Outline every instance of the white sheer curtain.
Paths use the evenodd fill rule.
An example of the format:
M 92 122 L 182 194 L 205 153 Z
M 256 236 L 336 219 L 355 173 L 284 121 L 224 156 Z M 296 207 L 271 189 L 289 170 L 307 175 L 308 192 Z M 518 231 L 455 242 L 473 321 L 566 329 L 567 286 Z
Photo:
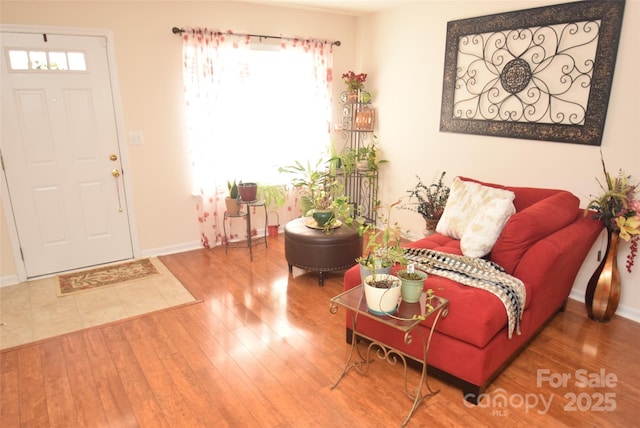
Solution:
M 222 222 L 225 208 L 224 199 L 227 193 L 226 182 L 234 179 L 247 182 L 272 183 L 283 181 L 276 173 L 278 166 L 289 165 L 296 160 L 316 159 L 327 154 L 330 143 L 332 62 L 332 43 L 312 40 L 283 39 L 276 45 L 253 44 L 249 36 L 218 32 L 205 29 L 187 29 L 183 34 L 183 77 L 195 192 L 198 197 L 197 216 L 201 226 L 201 240 L 204 247 L 224 243 Z M 233 219 L 236 224 L 227 225 L 229 238 L 247 238 L 243 220 Z M 291 192 L 286 208 L 280 211 L 280 221 L 286 220 L 281 215 L 295 217 L 300 214 L 294 196 Z

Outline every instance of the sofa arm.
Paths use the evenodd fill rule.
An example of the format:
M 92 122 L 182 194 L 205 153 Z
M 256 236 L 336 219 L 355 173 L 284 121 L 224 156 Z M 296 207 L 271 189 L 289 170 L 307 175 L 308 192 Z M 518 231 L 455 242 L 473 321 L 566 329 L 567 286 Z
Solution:
M 578 272 L 595 241 L 603 229 L 603 224 L 589 217 L 585 217 L 580 209 L 574 222 L 537 242 L 526 251 L 513 274 L 525 283 L 528 292 L 527 301 L 540 301 L 549 306 L 551 311 L 559 308 L 568 297 Z

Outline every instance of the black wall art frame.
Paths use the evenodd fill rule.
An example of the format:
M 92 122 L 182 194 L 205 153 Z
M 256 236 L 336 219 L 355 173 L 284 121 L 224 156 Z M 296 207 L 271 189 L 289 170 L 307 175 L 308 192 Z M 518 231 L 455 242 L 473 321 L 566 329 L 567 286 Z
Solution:
M 621 1 L 582 1 L 460 20 L 448 22 L 440 126 L 440 131 L 592 145 L 600 145 L 602 137 L 613 77 L 625 2 Z

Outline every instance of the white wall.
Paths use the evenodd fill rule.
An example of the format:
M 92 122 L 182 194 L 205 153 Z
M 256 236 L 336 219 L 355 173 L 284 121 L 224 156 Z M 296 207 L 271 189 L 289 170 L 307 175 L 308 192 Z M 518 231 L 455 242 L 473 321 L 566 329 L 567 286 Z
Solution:
M 383 202 L 391 202 L 414 186 L 416 173 L 428 181 L 439 171 L 446 171 L 449 179 L 461 175 L 504 184 L 567 189 L 577 195 L 585 207 L 590 195 L 598 194 L 599 188 L 595 178 L 602 178 L 599 147 L 440 132 L 439 126 L 446 30 L 447 21 L 561 3 L 556 1 L 517 1 L 423 1 L 397 7 L 393 10 L 360 18 L 358 30 L 359 46 L 356 69 L 371 74 L 366 86 L 373 94 L 378 110 L 378 136 L 385 158 L 391 160 L 383 174 L 381 193 Z M 601 147 L 609 170 L 614 173 L 620 168 L 640 182 L 640 100 L 639 80 L 637 74 L 640 64 L 637 48 L 640 23 L 640 0 L 628 0 L 626 7 L 609 108 Z M 640 259 L 631 275 L 624 267 L 629 248 L 629 243 L 621 243 L 618 261 L 623 285 L 620 314 L 640 320 Z M 574 285 L 573 297 L 583 300 L 585 285 L 597 264 L 595 248 L 587 259 Z M 407 211 L 398 211 L 394 215 L 403 228 L 417 235 L 425 228 L 420 215 Z M 605 241 L 598 241 L 598 248 L 605 248 Z

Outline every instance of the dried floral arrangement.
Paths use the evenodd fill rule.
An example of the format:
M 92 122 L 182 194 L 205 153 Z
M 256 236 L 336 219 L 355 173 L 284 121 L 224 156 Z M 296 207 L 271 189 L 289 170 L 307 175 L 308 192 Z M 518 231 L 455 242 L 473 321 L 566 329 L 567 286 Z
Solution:
M 416 175 L 418 181 L 414 188 L 407 191 L 408 194 L 404 203 L 398 208 L 411 210 L 417 212 L 422 215 L 425 220 L 439 220 L 443 213 L 450 193 L 450 187 L 444 183 L 445 171 L 435 176 L 431 184 L 425 184 L 420 177 Z
M 589 202 L 585 215 L 591 210 L 595 211 L 592 218 L 601 219 L 609 232 L 619 233 L 619 237 L 626 241 L 631 241 L 630 253 L 627 258 L 626 265 L 627 272 L 631 272 L 638 249 L 638 243 L 640 239 L 640 200 L 635 198 L 639 185 L 638 183 L 632 184 L 630 175 L 626 175 L 622 170 L 618 170 L 618 175 L 614 177 L 608 172 L 601 152 L 601 161 L 605 179 L 605 184 L 596 179 L 603 193 Z

